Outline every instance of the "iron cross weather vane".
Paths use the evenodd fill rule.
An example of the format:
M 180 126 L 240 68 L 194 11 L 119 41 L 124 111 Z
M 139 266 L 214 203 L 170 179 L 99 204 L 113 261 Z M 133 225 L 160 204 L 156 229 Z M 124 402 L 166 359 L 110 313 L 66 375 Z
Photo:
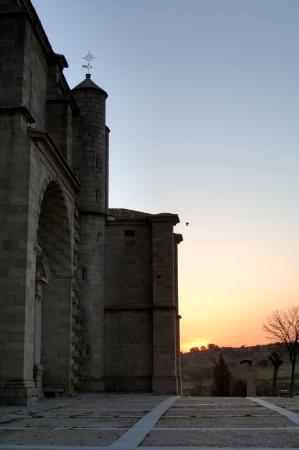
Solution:
M 95 67 L 91 65 L 92 60 L 96 58 L 91 54 L 90 49 L 88 53 L 85 57 L 81 57 L 86 61 L 86 64 L 83 64 L 82 67 L 87 69 L 87 73 L 90 74 L 90 70 Z

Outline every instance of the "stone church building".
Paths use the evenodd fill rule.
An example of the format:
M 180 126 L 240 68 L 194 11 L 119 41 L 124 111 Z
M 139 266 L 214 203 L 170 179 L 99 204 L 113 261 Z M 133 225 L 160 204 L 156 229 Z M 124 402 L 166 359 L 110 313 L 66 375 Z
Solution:
M 70 89 L 62 71 L 68 65 L 65 57 L 54 52 L 30 0 L 0 0 L 0 404 L 31 404 L 44 395 L 65 394 L 93 391 L 113 391 L 169 393 L 180 393 L 178 289 L 177 284 L 177 247 L 183 238 L 172 230 L 179 220 L 177 215 L 168 213 L 152 214 L 124 209 L 109 209 L 108 194 L 109 152 L 109 131 L 105 119 L 107 93 L 93 82 L 89 74 L 75 89 Z

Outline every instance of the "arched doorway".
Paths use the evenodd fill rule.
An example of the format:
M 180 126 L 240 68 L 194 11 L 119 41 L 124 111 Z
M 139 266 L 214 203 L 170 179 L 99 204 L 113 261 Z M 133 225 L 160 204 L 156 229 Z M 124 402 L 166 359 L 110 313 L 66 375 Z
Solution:
M 40 211 L 37 234 L 36 258 L 35 300 L 34 341 L 33 358 L 34 364 L 33 369 L 34 379 L 40 395 L 43 396 L 43 391 L 52 392 L 58 391 L 68 392 L 70 388 L 71 342 L 71 321 L 72 277 L 71 236 L 67 208 L 64 196 L 57 182 L 50 182 L 44 193 Z

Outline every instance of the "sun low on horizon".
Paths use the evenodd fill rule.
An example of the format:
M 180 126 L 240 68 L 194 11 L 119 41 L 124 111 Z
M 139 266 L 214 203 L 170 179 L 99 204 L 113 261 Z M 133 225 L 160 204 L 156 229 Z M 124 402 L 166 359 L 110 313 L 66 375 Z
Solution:
M 199 338 L 201 337 L 196 338 L 196 337 L 193 338 L 191 337 L 181 344 L 181 349 L 180 347 L 181 352 L 185 353 L 190 351 L 190 349 L 195 348 L 201 349 L 203 348 L 207 348 L 210 343 L 206 340 Z

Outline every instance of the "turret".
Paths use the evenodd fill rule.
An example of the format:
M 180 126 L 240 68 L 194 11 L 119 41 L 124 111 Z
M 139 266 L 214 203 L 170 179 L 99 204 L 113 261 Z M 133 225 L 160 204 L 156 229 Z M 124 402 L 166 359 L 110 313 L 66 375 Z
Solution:
M 78 123 L 80 130 L 75 130 L 76 134 L 80 132 L 80 148 L 75 157 L 74 168 L 79 173 L 80 181 L 82 185 L 79 202 L 80 210 L 99 212 L 106 214 L 107 210 L 108 187 L 107 176 L 107 148 L 106 105 L 107 93 L 92 81 L 90 74 L 86 74 L 86 79 L 72 90 L 73 94 L 80 111 Z
M 73 168 L 78 174 L 82 188 L 79 195 L 78 204 L 80 222 L 79 261 L 79 284 L 80 288 L 79 299 L 79 306 L 81 311 L 83 328 L 81 360 L 81 390 L 86 391 L 99 391 L 104 389 L 104 285 L 104 260 L 105 222 L 108 205 L 108 130 L 106 126 L 105 115 L 107 93 L 94 83 L 91 79 L 90 74 L 86 74 L 86 79 L 72 90 L 73 95 L 79 110 L 79 114 L 75 120 L 73 139 Z

